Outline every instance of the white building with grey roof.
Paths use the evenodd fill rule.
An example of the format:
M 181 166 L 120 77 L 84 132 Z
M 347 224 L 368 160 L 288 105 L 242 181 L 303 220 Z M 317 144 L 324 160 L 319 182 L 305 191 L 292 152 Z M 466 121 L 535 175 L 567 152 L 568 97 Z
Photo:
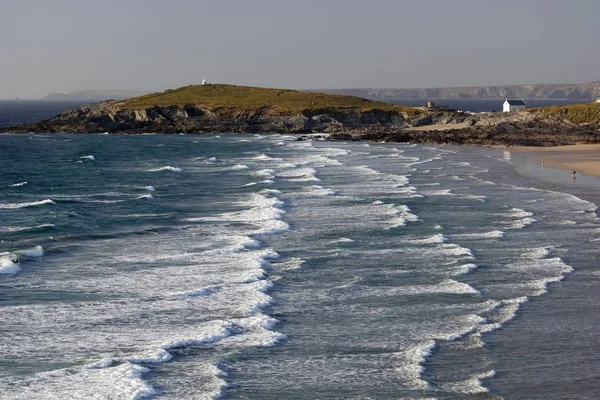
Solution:
M 503 104 L 503 112 L 511 112 L 524 110 L 526 107 L 525 101 L 521 100 L 512 100 L 506 99 L 504 103 Z

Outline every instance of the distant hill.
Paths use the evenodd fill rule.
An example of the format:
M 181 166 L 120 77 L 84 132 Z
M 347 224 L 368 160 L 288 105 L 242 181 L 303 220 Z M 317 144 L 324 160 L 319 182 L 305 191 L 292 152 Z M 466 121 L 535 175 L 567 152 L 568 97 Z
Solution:
M 121 100 L 142 95 L 149 92 L 118 90 L 79 90 L 77 91 L 62 93 L 52 93 L 47 95 L 42 98 L 44 100 L 54 100 L 58 101 L 65 100 L 73 100 L 102 101 L 111 99 L 116 100 Z
M 354 96 L 325 94 L 316 92 L 309 92 L 287 89 L 280 89 L 217 84 L 208 85 L 191 85 L 156 93 L 149 94 L 129 99 L 121 103 L 122 109 L 141 109 L 156 106 L 183 106 L 191 104 L 201 105 L 207 109 L 246 114 L 257 112 L 275 114 L 285 114 L 315 112 L 325 109 L 330 110 L 357 110 L 361 111 L 378 109 L 385 110 L 412 112 L 414 108 L 374 101 Z
M 590 101 L 600 97 L 600 81 L 580 84 L 540 84 L 470 87 L 430 88 L 401 89 L 389 88 L 367 88 L 345 89 L 319 89 L 314 91 L 326 93 L 359 96 L 364 98 L 383 101 L 395 99 L 502 99 L 506 98 L 527 99 L 565 99 Z
M 216 84 L 206 85 L 192 85 L 122 100 L 107 100 L 68 110 L 51 119 L 36 123 L 5 128 L 3 132 L 52 132 L 75 133 L 81 132 L 96 133 L 145 133 L 150 132 L 174 133 L 191 132 L 298 133 L 342 131 L 346 126 L 355 129 L 385 126 L 405 126 L 406 119 L 426 112 L 416 108 L 374 101 L 358 97 L 307 92 L 292 90 Z

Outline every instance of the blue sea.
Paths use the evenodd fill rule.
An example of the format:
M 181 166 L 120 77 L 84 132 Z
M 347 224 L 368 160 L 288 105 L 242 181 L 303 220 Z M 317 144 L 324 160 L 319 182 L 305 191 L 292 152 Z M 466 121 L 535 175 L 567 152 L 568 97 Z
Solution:
M 84 101 L 59 101 L 37 100 L 0 100 L 0 128 L 12 126 L 19 124 L 31 123 L 51 118 L 68 109 L 79 107 L 89 103 Z
M 581 176 L 574 182 L 568 172 L 538 167 L 518 153 L 495 149 L 405 144 L 297 141 L 295 136 L 270 135 L 0 135 L 0 399 L 484 399 L 595 399 L 600 395 L 600 353 L 597 346 L 600 221 L 597 215 L 598 179 Z

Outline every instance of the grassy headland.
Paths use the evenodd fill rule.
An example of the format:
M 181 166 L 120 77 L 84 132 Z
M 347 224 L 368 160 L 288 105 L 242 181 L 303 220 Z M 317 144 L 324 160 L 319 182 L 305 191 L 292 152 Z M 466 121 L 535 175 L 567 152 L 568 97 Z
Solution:
M 555 117 L 562 120 L 566 120 L 576 124 L 589 124 L 591 123 L 596 124 L 600 122 L 600 103 L 585 103 L 581 104 L 561 105 L 529 109 L 526 111 L 533 113 L 538 113 L 544 116 Z
M 360 111 L 369 111 L 374 110 L 403 112 L 413 116 L 422 112 L 415 108 L 374 101 L 354 96 L 325 94 L 285 89 L 277 89 L 230 85 L 218 84 L 209 85 L 192 85 L 170 90 L 164 92 L 145 95 L 126 100 L 122 107 L 126 109 L 141 109 L 156 106 L 174 106 L 197 105 L 211 109 L 243 114 L 264 110 L 270 113 L 283 115 L 290 114 L 317 114 L 324 110 L 335 111 L 351 110 Z

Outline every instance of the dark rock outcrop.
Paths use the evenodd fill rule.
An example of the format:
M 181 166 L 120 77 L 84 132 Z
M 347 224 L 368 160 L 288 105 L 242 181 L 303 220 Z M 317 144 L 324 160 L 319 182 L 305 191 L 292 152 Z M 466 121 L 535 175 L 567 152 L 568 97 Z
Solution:
M 128 109 L 122 107 L 122 103 L 114 101 L 106 101 L 66 111 L 51 119 L 32 124 L 22 125 L 3 129 L 4 132 L 13 133 L 35 132 L 88 133 L 142 133 L 146 132 L 169 133 L 187 132 L 192 133 L 224 132 L 239 133 L 293 133 L 336 132 L 348 129 L 372 126 L 384 126 L 392 128 L 400 128 L 408 126 L 407 115 L 399 111 L 377 110 L 362 111 L 355 109 L 342 110 L 338 109 L 322 110 L 286 115 L 271 113 L 269 108 L 242 112 L 219 109 L 212 110 L 191 104 L 183 106 L 158 106 L 142 109 Z
M 66 111 L 51 119 L 32 124 L 1 129 L 8 133 L 105 133 L 325 133 L 333 140 L 357 140 L 426 143 L 444 143 L 462 145 L 511 145 L 546 146 L 585 143 L 600 143 L 600 122 L 576 124 L 561 114 L 550 115 L 540 112 L 496 113 L 472 114 L 453 111 L 415 111 L 410 115 L 404 111 L 375 109 L 367 110 L 338 108 L 313 110 L 289 114 L 273 113 L 270 107 L 247 109 L 242 111 L 220 108 L 211 109 L 192 104 L 181 106 L 154 106 L 147 108 L 127 108 L 119 101 L 106 101 Z

